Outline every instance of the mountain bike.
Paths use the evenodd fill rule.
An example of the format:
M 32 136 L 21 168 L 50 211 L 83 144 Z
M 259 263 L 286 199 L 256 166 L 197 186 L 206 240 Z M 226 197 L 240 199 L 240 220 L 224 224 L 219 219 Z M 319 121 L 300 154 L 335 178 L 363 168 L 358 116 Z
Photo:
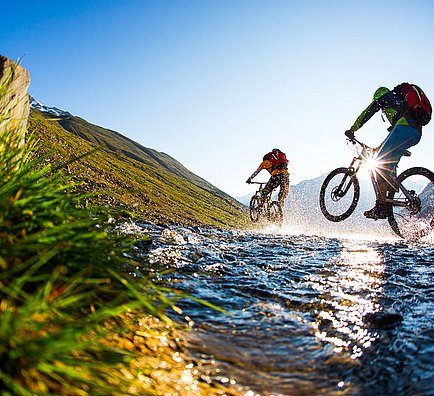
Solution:
M 260 203 L 263 190 L 263 186 L 267 183 L 263 182 L 252 182 L 249 184 L 258 184 L 259 186 L 258 190 L 255 193 L 250 200 L 249 208 L 250 210 L 250 217 L 253 222 L 258 222 L 261 218 L 265 219 L 274 224 L 281 226 L 283 222 L 283 211 L 278 201 L 272 201 L 272 192 L 266 195 L 262 207 Z
M 387 219 L 392 230 L 400 237 L 411 240 L 417 240 L 430 234 L 434 226 L 434 173 L 424 167 L 413 167 L 404 171 L 398 176 L 391 176 L 387 174 L 380 173 L 373 165 L 369 171 L 375 194 L 378 200 L 378 191 L 377 176 L 382 177 L 389 183 L 389 188 L 386 194 L 386 203 L 388 204 Z M 354 211 L 358 203 L 360 195 L 360 186 L 357 175 L 361 165 L 375 161 L 377 150 L 366 145 L 355 138 L 349 141 L 355 145 L 358 155 L 354 157 L 348 169 L 344 167 L 335 169 L 325 178 L 320 191 L 320 207 L 323 214 L 327 219 L 333 222 L 339 222 L 349 217 Z M 411 155 L 410 151 L 406 151 L 405 156 Z

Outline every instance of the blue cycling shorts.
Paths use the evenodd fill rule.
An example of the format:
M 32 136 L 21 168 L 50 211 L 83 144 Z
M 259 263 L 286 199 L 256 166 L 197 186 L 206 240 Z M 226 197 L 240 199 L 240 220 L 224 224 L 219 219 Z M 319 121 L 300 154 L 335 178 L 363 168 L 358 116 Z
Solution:
M 386 171 L 392 173 L 395 169 L 400 159 L 407 149 L 419 143 L 421 136 L 421 132 L 418 130 L 410 126 L 397 125 L 392 129 L 387 137 L 382 144 L 378 153 L 378 159 Z

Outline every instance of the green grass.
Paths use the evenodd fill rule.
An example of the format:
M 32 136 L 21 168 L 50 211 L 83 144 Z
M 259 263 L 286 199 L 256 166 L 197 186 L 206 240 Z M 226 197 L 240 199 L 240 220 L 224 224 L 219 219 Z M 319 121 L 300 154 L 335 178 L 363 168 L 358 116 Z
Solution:
M 107 210 L 95 207 L 84 208 L 82 202 L 88 197 L 78 194 L 71 194 L 69 190 L 78 187 L 60 170 L 54 171 L 48 157 L 34 157 L 36 147 L 29 142 L 23 149 L 0 150 L 0 309 L 0 395 L 55 394 L 61 389 L 68 394 L 112 394 L 114 388 L 107 382 L 108 370 L 131 359 L 134 354 L 129 350 L 106 345 L 107 330 L 104 325 L 110 319 L 137 309 L 166 321 L 164 310 L 174 304 L 148 280 L 135 281 L 123 271 L 130 266 L 138 267 L 138 263 L 126 258 L 127 252 L 130 256 L 134 240 L 109 232 L 107 220 L 110 214 Z M 1 146 L 6 147 L 14 131 L 1 134 Z M 120 394 L 126 394 L 129 382 L 125 379 L 124 383 L 119 383 Z M 113 327 L 111 333 L 121 330 Z

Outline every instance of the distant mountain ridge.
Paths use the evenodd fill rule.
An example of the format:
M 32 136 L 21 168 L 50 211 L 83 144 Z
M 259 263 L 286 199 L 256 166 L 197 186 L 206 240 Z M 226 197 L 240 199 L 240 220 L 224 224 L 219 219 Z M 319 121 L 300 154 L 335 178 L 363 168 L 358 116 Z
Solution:
M 104 190 L 109 192 L 105 199 L 116 205 L 127 207 L 131 211 L 145 216 L 151 221 L 191 225 L 236 226 L 246 222 L 248 212 L 239 202 L 189 170 L 178 161 L 169 155 L 144 146 L 115 131 L 92 124 L 81 118 L 59 108 L 44 106 L 32 97 L 28 129 L 41 140 L 41 154 L 54 149 L 54 157 L 60 162 L 66 162 L 90 152 L 93 154 L 85 155 L 76 165 L 73 160 L 68 167 L 71 172 L 75 171 L 79 180 L 84 182 L 85 187 L 90 191 Z

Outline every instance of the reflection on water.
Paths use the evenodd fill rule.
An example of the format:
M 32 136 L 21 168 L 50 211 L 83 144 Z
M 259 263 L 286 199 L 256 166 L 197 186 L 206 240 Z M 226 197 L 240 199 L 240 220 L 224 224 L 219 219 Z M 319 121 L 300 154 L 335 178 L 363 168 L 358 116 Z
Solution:
M 212 229 L 186 228 L 165 229 L 143 224 L 145 230 L 153 235 L 154 241 L 146 255 L 147 261 L 172 270 L 162 278 L 197 298 L 207 301 L 225 310 L 221 312 L 190 300 L 181 301 L 180 306 L 193 327 L 190 343 L 191 353 L 209 368 L 205 374 L 261 395 L 366 394 L 434 394 L 434 268 L 432 264 L 434 253 L 432 245 L 409 245 L 397 240 L 330 238 L 317 236 L 225 231 Z
M 366 244 L 352 241 L 343 241 L 341 254 L 335 259 L 329 260 L 330 271 L 329 276 L 324 277 L 325 281 L 313 282 L 313 288 L 325 296 L 327 296 L 327 300 L 322 300 L 321 303 L 329 306 L 329 309 L 321 310 L 318 314 L 318 321 L 315 325 L 317 329 L 316 336 L 323 341 L 329 342 L 335 345 L 334 352 L 339 353 L 347 350 L 352 359 L 359 358 L 365 349 L 370 347 L 373 341 L 377 338 L 377 334 L 367 329 L 365 325 L 365 315 L 381 310 L 378 299 L 382 292 L 384 266 L 384 257 L 377 251 Z

